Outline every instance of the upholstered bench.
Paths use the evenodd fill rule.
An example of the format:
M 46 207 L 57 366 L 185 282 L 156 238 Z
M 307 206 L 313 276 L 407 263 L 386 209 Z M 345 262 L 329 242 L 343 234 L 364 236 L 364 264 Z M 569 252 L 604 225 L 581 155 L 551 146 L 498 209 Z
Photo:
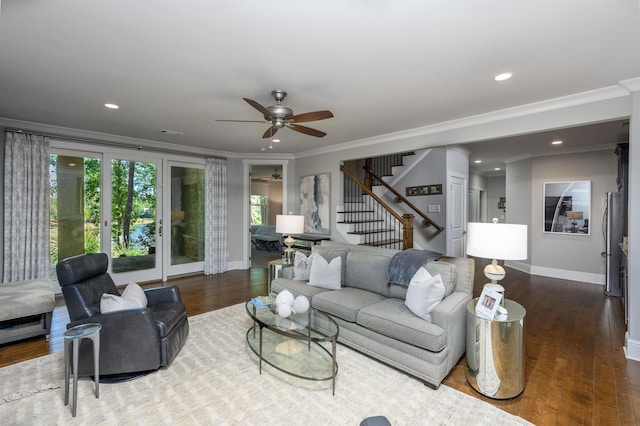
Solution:
M 23 281 L 6 283 L 0 283 L 0 344 L 11 342 L 36 336 L 45 335 L 49 339 L 53 311 L 55 304 L 55 297 L 52 283 L 50 279 L 35 279 Z

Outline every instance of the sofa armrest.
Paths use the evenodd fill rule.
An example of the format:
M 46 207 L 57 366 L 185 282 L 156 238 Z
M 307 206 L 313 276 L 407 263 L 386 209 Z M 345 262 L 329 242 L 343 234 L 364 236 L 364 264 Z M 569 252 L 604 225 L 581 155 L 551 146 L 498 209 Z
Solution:
M 447 346 L 449 349 L 449 369 L 454 367 L 465 352 L 466 348 L 466 310 L 468 302 L 472 299 L 471 294 L 464 292 L 456 292 L 451 294 L 440 302 L 435 308 L 432 313 L 432 322 L 446 330 L 447 338 Z
M 147 298 L 148 306 L 153 306 L 157 305 L 161 303 L 170 302 L 181 302 L 181 298 L 180 293 L 178 287 L 174 286 L 166 286 L 164 287 L 158 287 L 147 289 L 144 291 Z

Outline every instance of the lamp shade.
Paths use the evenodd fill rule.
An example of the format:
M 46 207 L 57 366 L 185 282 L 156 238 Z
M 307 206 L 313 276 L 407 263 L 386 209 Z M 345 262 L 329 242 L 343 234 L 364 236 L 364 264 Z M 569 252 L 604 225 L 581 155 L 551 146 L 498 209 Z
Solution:
M 467 223 L 467 254 L 473 256 L 490 259 L 513 260 L 522 260 L 527 258 L 527 225 L 513 224 L 489 223 Z
M 300 215 L 276 215 L 276 232 L 279 233 L 288 235 L 293 234 L 301 234 L 304 230 L 304 216 Z

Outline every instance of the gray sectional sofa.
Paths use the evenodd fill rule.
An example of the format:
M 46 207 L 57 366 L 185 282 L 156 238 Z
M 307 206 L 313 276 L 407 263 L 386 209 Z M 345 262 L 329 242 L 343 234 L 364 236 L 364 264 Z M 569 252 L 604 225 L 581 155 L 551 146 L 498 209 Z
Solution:
M 472 297 L 474 277 L 474 260 L 441 256 L 438 260 L 427 262 L 424 266 L 432 275 L 441 274 L 446 289 L 444 297 L 432 312 L 432 323 L 411 312 L 405 305 L 406 286 L 389 283 L 387 279 L 388 266 L 397 250 L 384 249 L 323 241 L 321 245 L 313 246 L 313 251 L 317 251 L 328 261 L 337 256 L 342 256 L 342 288 L 333 290 L 312 286 L 305 281 L 293 280 L 293 267 L 285 268 L 282 278 L 275 279 L 272 283 L 272 291 L 278 293 L 287 288 L 296 296 L 301 294 L 308 297 L 313 307 L 330 315 L 339 325 L 339 342 L 420 379 L 433 388 L 437 388 L 465 352 L 466 306 Z

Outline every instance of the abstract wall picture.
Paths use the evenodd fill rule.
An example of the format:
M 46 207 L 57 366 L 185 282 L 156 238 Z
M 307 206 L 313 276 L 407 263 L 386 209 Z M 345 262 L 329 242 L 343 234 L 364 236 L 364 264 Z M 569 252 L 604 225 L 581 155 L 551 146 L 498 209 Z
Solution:
M 300 178 L 300 214 L 304 216 L 304 233 L 325 234 L 330 234 L 330 174 L 327 173 L 308 176 L 304 176 Z

